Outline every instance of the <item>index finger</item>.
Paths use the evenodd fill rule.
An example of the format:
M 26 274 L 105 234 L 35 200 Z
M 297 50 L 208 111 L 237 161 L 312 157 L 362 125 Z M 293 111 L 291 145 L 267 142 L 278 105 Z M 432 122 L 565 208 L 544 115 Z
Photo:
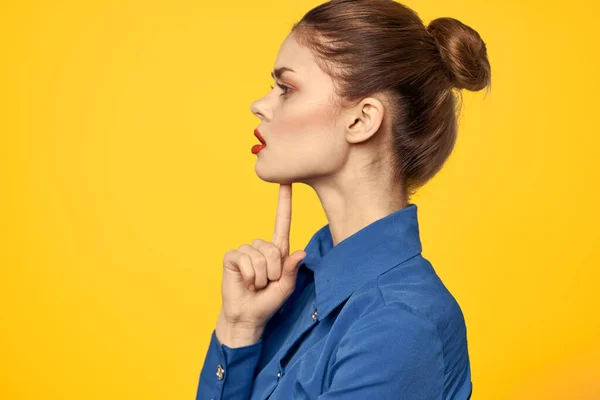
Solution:
M 279 248 L 283 256 L 289 256 L 289 241 L 291 221 L 292 184 L 280 184 L 277 210 L 276 214 L 274 234 L 272 242 Z

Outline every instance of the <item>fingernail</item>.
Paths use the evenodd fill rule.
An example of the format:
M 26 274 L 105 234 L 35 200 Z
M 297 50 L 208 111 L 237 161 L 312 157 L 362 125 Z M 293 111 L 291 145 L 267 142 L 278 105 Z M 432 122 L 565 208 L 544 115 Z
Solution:
M 250 290 L 254 291 L 255 287 L 255 286 L 256 285 L 253 284 L 249 285 L 248 289 L 249 287 L 249 291 Z

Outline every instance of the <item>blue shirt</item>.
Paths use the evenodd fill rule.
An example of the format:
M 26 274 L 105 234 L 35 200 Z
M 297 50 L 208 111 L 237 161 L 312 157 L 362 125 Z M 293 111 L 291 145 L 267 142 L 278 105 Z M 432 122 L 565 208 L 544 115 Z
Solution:
M 315 233 L 305 248 L 307 254 L 299 267 L 295 290 L 268 322 L 259 341 L 251 345 L 235 348 L 219 344 L 214 329 L 200 376 L 196 400 L 274 400 L 305 399 L 326 400 L 343 399 L 466 400 L 471 398 L 472 386 L 465 323 L 462 311 L 455 299 L 439 278 L 430 262 L 422 256 L 416 204 L 409 205 L 370 224 L 333 246 L 328 224 Z

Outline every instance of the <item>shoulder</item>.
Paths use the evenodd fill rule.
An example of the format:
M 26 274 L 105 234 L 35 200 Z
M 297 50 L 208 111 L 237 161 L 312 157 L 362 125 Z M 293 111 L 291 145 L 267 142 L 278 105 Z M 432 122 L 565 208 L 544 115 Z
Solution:
M 366 282 L 361 288 L 352 294 L 340 314 L 352 319 L 353 329 L 360 329 L 361 325 L 376 321 L 380 329 L 409 334 L 422 341 L 427 340 L 436 346 L 440 346 L 443 352 L 457 351 L 461 354 L 448 354 L 453 357 L 461 357 L 467 361 L 466 336 L 466 326 L 462 310 L 455 298 L 438 276 L 430 262 L 420 254 L 388 270 L 370 282 Z
M 401 302 L 384 303 L 380 293 L 378 297 L 367 296 L 366 292 L 358 295 L 356 300 L 364 294 L 364 300 L 371 298 L 371 307 L 363 307 L 362 311 L 355 319 L 340 317 L 347 322 L 347 328 L 336 346 L 330 373 L 339 378 L 330 378 L 333 387 L 337 387 L 340 393 L 357 393 L 353 398 L 366 398 L 374 396 L 380 398 L 398 398 L 441 399 L 444 386 L 445 364 L 443 346 L 439 336 L 437 327 L 427 318 Z M 359 311 L 349 300 L 346 306 Z
M 470 390 L 470 372 L 465 323 L 461 309 L 454 297 L 439 278 L 429 261 L 418 255 L 388 270 L 376 278 L 366 282 L 350 296 L 340 310 L 332 330 L 336 329 L 338 340 L 334 357 L 335 364 L 332 370 L 346 372 L 358 364 L 361 376 L 366 376 L 372 371 L 379 371 L 371 377 L 373 382 L 390 382 L 388 386 L 390 393 L 401 393 L 410 397 L 424 390 L 430 391 L 414 398 L 442 399 L 442 393 L 454 393 L 458 390 Z M 358 375 L 348 380 L 348 384 L 363 379 Z
M 428 320 L 438 328 L 441 338 L 445 338 L 443 332 L 450 327 L 459 328 L 465 325 L 464 316 L 461 308 L 455 298 L 437 274 L 431 263 L 420 254 L 378 276 L 376 285 L 382 297 L 383 304 L 387 305 L 394 304 L 401 304 L 416 314 Z
M 464 318 L 461 308 L 455 298 L 442 281 L 429 261 L 420 254 L 393 267 L 372 280 L 365 283 L 350 296 L 345 307 L 353 309 L 357 317 L 367 314 L 381 308 L 392 314 L 400 310 L 412 313 L 430 321 L 434 325 L 446 326 L 450 322 L 454 320 L 464 323 Z

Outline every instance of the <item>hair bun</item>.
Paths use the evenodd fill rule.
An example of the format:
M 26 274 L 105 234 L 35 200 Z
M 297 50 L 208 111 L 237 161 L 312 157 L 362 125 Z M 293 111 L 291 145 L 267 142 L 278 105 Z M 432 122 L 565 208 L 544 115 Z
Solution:
M 487 54 L 486 46 L 478 33 L 472 28 L 453 18 L 444 17 L 432 20 L 426 28 L 434 39 L 449 73 L 453 86 L 459 89 L 466 89 L 472 91 L 478 91 L 491 84 L 491 69 Z

